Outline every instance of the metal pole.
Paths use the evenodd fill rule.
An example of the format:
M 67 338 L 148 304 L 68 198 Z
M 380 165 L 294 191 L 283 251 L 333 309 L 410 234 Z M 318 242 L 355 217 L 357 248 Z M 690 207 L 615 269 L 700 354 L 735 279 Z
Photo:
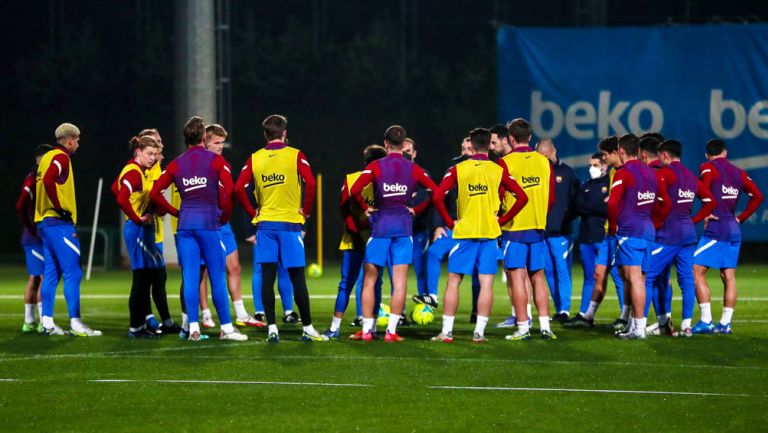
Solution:
M 91 235 L 88 259 L 86 274 L 86 281 L 90 280 L 92 268 L 93 257 L 95 245 L 95 240 L 97 233 L 98 221 L 100 206 L 101 197 L 103 182 L 103 178 L 99 178 L 97 190 L 97 194 L 92 228 Z

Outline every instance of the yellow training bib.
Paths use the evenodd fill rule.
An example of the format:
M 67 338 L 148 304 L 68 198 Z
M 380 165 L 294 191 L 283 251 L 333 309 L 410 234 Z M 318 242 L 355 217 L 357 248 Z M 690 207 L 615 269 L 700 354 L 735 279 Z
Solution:
M 360 207 L 358 203 L 354 198 L 350 196 L 349 201 L 352 217 L 357 222 L 361 222 L 367 219 L 366 215 Z M 354 249 L 353 238 L 351 234 L 344 230 L 339 247 L 339 250 L 350 250 Z M 362 195 L 370 207 L 374 205 L 374 190 L 372 182 L 364 188 L 362 192 Z M 363 172 L 359 171 L 357 172 L 348 174 L 345 179 L 345 185 L 348 192 L 349 192 L 356 181 Z M 363 230 L 360 234 L 363 241 L 367 241 L 371 230 Z
M 254 195 L 259 207 L 259 214 L 251 221 L 254 225 L 261 221 L 296 223 L 303 224 L 305 219 L 299 212 L 302 197 L 301 188 L 301 182 L 298 175 L 297 158 L 300 150 L 287 146 L 283 148 L 271 150 L 264 148 L 252 154 L 251 161 L 254 183 Z
M 501 230 L 498 223 L 497 214 L 501 203 L 498 194 L 503 172 L 502 166 L 490 161 L 469 159 L 456 165 L 457 185 L 458 192 L 457 201 L 457 222 L 453 231 L 453 239 L 495 239 L 501 235 Z
M 44 154 L 40 161 L 37 172 L 36 179 L 36 190 L 35 213 L 34 221 L 38 223 L 49 217 L 59 218 L 59 214 L 55 212 L 53 204 L 48 196 L 43 183 L 43 177 L 52 163 L 54 157 L 61 154 L 67 155 L 65 151 L 60 148 L 56 148 Z M 68 174 L 66 181 L 62 184 L 56 183 L 55 187 L 61 208 L 71 213 L 73 223 L 77 224 L 77 215 L 76 200 L 74 186 L 74 175 L 71 162 L 68 156 Z M 59 168 L 63 170 L 64 166 Z
M 549 159 L 535 151 L 528 152 L 513 152 L 503 157 L 511 176 L 520 184 L 528 198 L 528 203 L 513 220 L 507 223 L 502 229 L 506 231 L 539 230 L 544 230 L 546 226 L 550 188 L 551 169 Z M 505 194 L 503 210 L 507 211 L 512 207 L 516 200 L 512 194 L 508 192 Z

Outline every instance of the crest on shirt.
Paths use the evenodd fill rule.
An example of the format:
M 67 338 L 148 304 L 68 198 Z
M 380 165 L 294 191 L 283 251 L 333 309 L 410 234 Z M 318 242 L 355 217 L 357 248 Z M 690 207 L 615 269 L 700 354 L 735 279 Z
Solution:
M 562 176 L 556 176 L 556 182 L 558 183 L 562 183 Z
M 608 189 L 607 187 L 602 187 L 601 190 L 602 193 L 607 193 Z

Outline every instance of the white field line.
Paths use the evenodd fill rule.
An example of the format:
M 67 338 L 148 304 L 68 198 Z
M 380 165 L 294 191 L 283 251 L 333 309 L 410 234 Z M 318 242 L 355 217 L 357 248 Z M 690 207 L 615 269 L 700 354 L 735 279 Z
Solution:
M 103 300 L 101 299 L 112 300 L 127 300 L 130 296 L 127 294 L 81 294 L 80 299 Z M 738 302 L 768 302 L 768 297 L 739 297 Z M 310 299 L 336 299 L 337 294 L 329 294 L 327 295 L 311 295 Z M 0 299 L 18 300 L 23 299 L 23 294 L 16 295 L 2 294 Z M 179 294 L 168 294 L 166 298 L 173 299 L 179 299 Z M 605 296 L 603 300 L 617 300 L 617 296 Z M 253 299 L 252 295 L 242 294 L 243 299 Z M 572 296 L 570 300 L 581 300 L 581 296 Z M 681 301 L 682 297 L 677 296 L 673 297 L 673 301 Z M 56 299 L 64 300 L 63 294 L 58 294 Z M 383 298 L 388 298 L 391 296 L 384 293 Z M 351 293 L 351 298 L 355 298 L 355 294 Z M 276 294 L 276 299 L 280 298 Z
M 314 386 L 337 387 L 369 387 L 372 385 L 362 384 L 310 382 L 294 382 L 272 381 L 235 381 L 227 380 L 223 381 L 213 380 L 174 380 L 170 379 L 162 380 L 143 380 L 121 379 L 97 379 L 87 381 L 93 383 L 134 383 L 138 382 L 147 383 L 191 384 L 237 385 L 278 385 L 301 386 Z
M 0 378 L 0 382 L 17 382 L 18 380 L 19 379 L 7 378 Z
M 250 355 L 245 356 L 229 355 L 195 355 L 193 359 L 228 360 L 234 361 L 241 360 L 263 360 L 267 361 L 290 360 L 347 361 L 381 362 L 404 361 L 446 362 L 469 363 L 556 365 L 616 366 L 621 367 L 658 367 L 659 363 L 649 362 L 586 361 L 513 359 L 473 358 L 426 357 L 415 357 L 346 356 L 288 355 L 270 355 L 266 356 Z M 61 354 L 48 354 L 16 356 L 5 354 L 0 354 L 0 363 L 18 361 L 71 359 L 94 358 L 108 358 L 112 357 L 145 359 L 154 358 L 168 360 L 167 352 L 209 349 L 220 349 L 222 345 L 197 345 L 192 346 L 150 349 L 143 350 Z M 756 366 L 735 366 L 684 364 L 664 364 L 664 367 L 692 369 L 766 370 L 768 367 Z M 238 343 L 238 347 L 260 344 L 267 344 L 262 342 Z
M 461 390 L 484 391 L 518 391 L 541 392 L 558 392 L 581 393 L 615 393 L 619 394 L 660 395 L 699 396 L 732 397 L 766 397 L 761 395 L 728 393 L 691 392 L 677 391 L 659 391 L 637 390 L 596 389 L 564 388 L 504 387 L 486 387 L 464 386 L 429 386 L 428 389 Z

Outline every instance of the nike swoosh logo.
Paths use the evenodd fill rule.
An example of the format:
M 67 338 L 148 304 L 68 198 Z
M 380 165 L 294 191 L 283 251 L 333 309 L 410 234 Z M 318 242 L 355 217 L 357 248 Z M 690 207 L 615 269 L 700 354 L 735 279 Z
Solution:
M 586 188 L 585 192 L 589 192 L 591 190 L 587 189 Z
M 531 158 L 531 156 L 525 156 L 525 159 L 527 159 Z
M 278 155 L 274 154 L 272 154 L 267 157 L 270 158 Z

